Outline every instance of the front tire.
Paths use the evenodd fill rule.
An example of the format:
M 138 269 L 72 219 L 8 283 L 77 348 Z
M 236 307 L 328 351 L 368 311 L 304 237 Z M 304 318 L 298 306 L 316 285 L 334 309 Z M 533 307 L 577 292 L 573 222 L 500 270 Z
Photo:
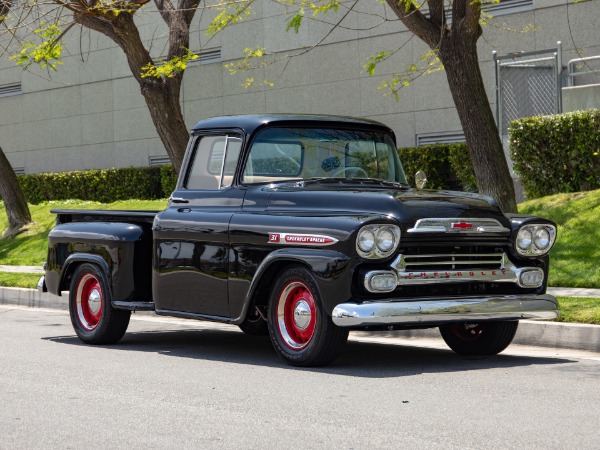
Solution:
M 348 330 L 336 326 L 326 312 L 321 299 L 317 285 L 311 272 L 303 267 L 295 266 L 283 271 L 278 278 L 272 290 L 269 306 L 268 317 L 269 334 L 273 345 L 278 354 L 288 363 L 295 366 L 320 366 L 329 364 L 340 354 L 347 340 Z
M 512 341 L 516 333 L 518 326 L 518 321 L 501 321 L 497 322 L 465 323 L 440 326 L 440 332 L 447 345 L 455 352 L 461 355 L 472 356 L 486 356 L 498 354 L 507 348 Z
M 73 275 L 70 289 L 69 304 L 70 315 L 73 327 L 78 337 L 84 342 L 90 344 L 113 344 L 119 341 L 125 333 L 130 319 L 130 311 L 118 310 L 113 308 L 111 302 L 111 296 L 106 275 L 96 265 L 86 263 L 79 266 Z

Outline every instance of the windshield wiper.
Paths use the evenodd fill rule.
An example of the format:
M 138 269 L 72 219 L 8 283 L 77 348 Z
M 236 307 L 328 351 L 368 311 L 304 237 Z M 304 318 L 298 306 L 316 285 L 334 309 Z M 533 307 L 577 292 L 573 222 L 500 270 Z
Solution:
M 325 183 L 350 184 L 358 184 L 363 185 L 368 184 L 372 185 L 389 186 L 402 189 L 408 189 L 411 187 L 406 183 L 385 180 L 366 178 L 356 178 L 334 177 L 314 177 L 307 180 L 297 182 L 297 186 L 305 185 Z

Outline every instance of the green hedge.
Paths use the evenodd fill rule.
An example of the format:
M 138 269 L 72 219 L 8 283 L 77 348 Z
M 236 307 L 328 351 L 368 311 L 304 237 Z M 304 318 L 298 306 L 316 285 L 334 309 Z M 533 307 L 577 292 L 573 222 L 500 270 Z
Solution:
M 155 199 L 168 197 L 172 191 L 174 172 L 171 166 L 162 167 L 132 167 L 126 168 L 77 171 L 58 173 L 47 173 L 24 175 L 18 177 L 28 202 L 36 204 L 46 201 L 55 200 L 75 199 L 105 202 L 128 199 Z
M 511 157 L 514 163 L 514 169 L 521 177 L 526 196 L 532 199 L 558 193 L 567 193 L 600 188 L 600 110 L 586 110 L 550 116 L 541 116 L 516 120 L 512 122 L 509 129 Z
M 462 143 L 455 144 L 439 144 L 416 147 L 400 148 L 398 152 L 410 184 L 414 184 L 414 175 L 419 170 L 425 171 L 428 180 L 425 187 L 429 189 L 445 189 L 471 191 L 477 191 L 477 184 L 474 171 L 466 145 Z

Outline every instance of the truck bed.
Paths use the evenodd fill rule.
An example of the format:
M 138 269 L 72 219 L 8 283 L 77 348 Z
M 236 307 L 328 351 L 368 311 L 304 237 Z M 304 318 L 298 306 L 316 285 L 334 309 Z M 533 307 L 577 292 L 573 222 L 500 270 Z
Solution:
M 86 210 L 52 209 L 50 212 L 57 215 L 56 224 L 61 224 L 75 222 L 88 222 L 92 221 L 103 222 L 115 222 L 142 223 L 152 223 L 155 217 L 159 211 L 155 210 Z

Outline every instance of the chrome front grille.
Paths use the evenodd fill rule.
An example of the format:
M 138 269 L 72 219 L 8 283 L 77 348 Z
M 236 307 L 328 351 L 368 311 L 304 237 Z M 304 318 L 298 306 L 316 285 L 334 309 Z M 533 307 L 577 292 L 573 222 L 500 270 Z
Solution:
M 400 255 L 395 262 L 396 270 L 411 272 L 416 272 L 436 270 L 445 271 L 459 269 L 470 269 L 474 270 L 479 269 L 502 269 L 504 266 L 505 253 L 500 251 L 492 253 L 445 254 Z

